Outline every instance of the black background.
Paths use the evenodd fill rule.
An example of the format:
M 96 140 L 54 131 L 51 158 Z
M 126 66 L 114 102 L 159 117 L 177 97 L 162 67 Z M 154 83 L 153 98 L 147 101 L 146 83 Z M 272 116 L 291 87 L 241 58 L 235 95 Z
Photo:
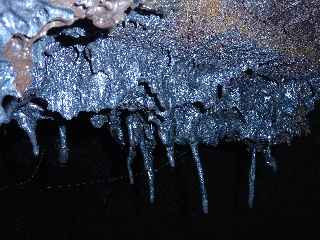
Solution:
M 30 144 L 24 132 L 13 123 L 1 128 L 0 195 L 0 216 L 3 228 L 1 232 L 4 237 L 7 230 L 11 235 L 0 239 L 112 239 L 128 232 L 133 239 L 165 236 L 184 238 L 195 232 L 199 236 L 205 233 L 207 237 L 238 238 L 250 235 L 275 237 L 279 230 L 285 234 L 294 232 L 296 224 L 318 215 L 320 196 L 320 165 L 318 159 L 320 143 L 320 107 L 310 115 L 312 134 L 295 139 L 290 146 L 284 145 L 275 146 L 271 149 L 277 162 L 279 171 L 275 174 L 264 165 L 262 156 L 258 155 L 257 164 L 257 177 L 255 207 L 249 210 L 247 203 L 247 176 L 250 158 L 245 144 L 233 143 L 223 143 L 216 147 L 200 146 L 200 152 L 205 170 L 209 200 L 209 215 L 203 215 L 201 208 L 198 181 L 190 149 L 184 145 L 176 148 L 177 167 L 173 170 L 167 165 L 163 147 L 158 146 L 155 152 L 155 158 L 157 171 L 156 178 L 156 202 L 152 206 L 148 201 L 148 193 L 140 155 L 136 160 L 135 168 L 136 176 L 134 185 L 129 184 L 126 168 L 126 151 L 113 141 L 106 127 L 96 130 L 89 124 L 88 115 L 84 114 L 68 123 L 70 158 L 67 166 L 60 166 L 57 160 L 57 123 L 50 121 L 42 121 L 38 128 L 38 136 L 42 154 L 37 158 L 33 157 Z M 286 224 L 294 221 L 295 225 Z

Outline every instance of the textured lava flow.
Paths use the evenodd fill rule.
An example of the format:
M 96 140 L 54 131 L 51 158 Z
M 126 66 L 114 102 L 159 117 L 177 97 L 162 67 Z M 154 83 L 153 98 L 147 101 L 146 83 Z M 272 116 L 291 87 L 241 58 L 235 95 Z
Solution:
M 217 145 L 221 140 L 245 141 L 249 146 L 252 155 L 249 176 L 249 205 L 253 206 L 255 178 L 256 151 L 264 152 L 266 164 L 276 169 L 271 153 L 270 146 L 284 142 L 290 142 L 293 137 L 309 133 L 307 114 L 313 110 L 315 102 L 319 99 L 319 46 L 318 1 L 298 1 L 294 4 L 287 1 L 235 1 L 226 0 L 216 1 L 201 1 L 197 4 L 190 0 L 135 1 L 136 8 L 128 9 L 125 20 L 111 31 L 103 31 L 97 22 L 79 21 L 67 28 L 55 29 L 32 45 L 32 83 L 25 89 L 23 101 L 18 101 L 9 115 L 12 119 L 16 119 L 22 128 L 26 130 L 34 145 L 34 152 L 38 152 L 35 133 L 37 121 L 45 116 L 48 111 L 58 113 L 68 121 L 84 111 L 93 113 L 92 124 L 98 128 L 107 123 L 114 138 L 128 149 L 128 169 L 130 181 L 133 182 L 132 164 L 138 150 L 142 153 L 144 165 L 148 177 L 150 202 L 154 201 L 154 174 L 153 151 L 158 138 L 166 148 L 170 165 L 174 166 L 174 144 L 190 145 L 199 178 L 203 210 L 208 212 L 208 202 L 205 184 L 205 176 L 198 150 L 198 144 Z M 65 162 L 67 158 L 66 129 L 62 125 L 59 130 L 61 137 L 61 161 Z M 48 104 L 46 109 L 28 102 L 33 96 L 45 100 Z M 92 7 L 89 2 L 96 4 L 100 1 L 83 1 L 84 12 Z

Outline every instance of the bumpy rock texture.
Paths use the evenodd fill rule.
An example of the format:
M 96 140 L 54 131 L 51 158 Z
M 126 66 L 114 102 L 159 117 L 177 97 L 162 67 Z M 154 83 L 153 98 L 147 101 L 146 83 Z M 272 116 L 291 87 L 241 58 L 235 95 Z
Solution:
M 187 144 L 191 146 L 201 186 L 203 210 L 207 212 L 208 206 L 204 175 L 198 151 L 198 144 L 216 145 L 223 140 L 247 141 L 252 152 L 252 162 L 249 175 L 249 205 L 253 205 L 256 150 L 265 152 L 266 163 L 275 167 L 270 150 L 271 145 L 288 142 L 294 137 L 308 133 L 308 115 L 319 98 L 320 71 L 319 64 L 320 48 L 319 1 L 279 1 L 245 0 L 241 1 L 219 0 L 203 0 L 196 4 L 190 0 L 161 0 L 157 1 L 133 1 L 132 8 L 127 9 L 125 21 L 110 31 L 102 31 L 93 25 L 100 27 L 91 17 L 93 24 L 81 21 L 68 28 L 62 28 L 51 32 L 33 44 L 32 54 L 33 58 L 32 81 L 25 92 L 25 96 L 35 96 L 48 102 L 47 110 L 58 113 L 69 121 L 83 111 L 93 113 L 92 122 L 94 126 L 100 127 L 107 123 L 113 136 L 122 144 L 128 146 L 128 169 L 131 182 L 133 178 L 131 166 L 137 150 L 141 151 L 150 186 L 150 201 L 154 200 L 154 176 L 152 153 L 158 136 L 166 148 L 170 164 L 174 166 L 174 144 Z M 30 135 L 36 147 L 34 132 L 36 121 L 45 115 L 46 110 L 25 104 L 18 104 L 12 115 Z M 14 77 L 11 67 L 11 73 L 2 71 L 0 76 L 7 81 L 0 81 L 11 85 Z M 90 1 L 80 1 L 86 10 Z M 10 87 L 6 87 L 0 94 L 7 95 Z M 64 146 L 66 134 L 64 129 L 61 133 Z M 28 35 L 30 30 L 21 30 L 22 34 Z M 104 4 L 109 1 L 98 1 L 94 4 Z
M 69 20 L 73 18 L 73 13 L 69 10 L 51 6 L 47 1 L 33 0 L 12 1 L 10 0 L 1 0 L 0 3 L 0 79 L 1 88 L 0 97 L 1 103 L 6 95 L 17 96 L 21 95 L 21 89 L 25 89 L 31 82 L 31 78 L 32 58 L 30 54 L 32 45 L 28 40 L 40 33 L 45 25 L 57 19 L 61 19 Z M 0 124 L 8 121 L 10 117 L 6 115 L 4 109 L 0 106 Z

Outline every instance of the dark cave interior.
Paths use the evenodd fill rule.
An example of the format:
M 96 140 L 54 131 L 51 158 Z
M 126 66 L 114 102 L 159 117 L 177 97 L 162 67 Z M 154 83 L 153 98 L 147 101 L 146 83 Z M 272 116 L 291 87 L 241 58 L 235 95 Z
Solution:
M 18 239 L 39 239 L 45 237 L 51 239 L 73 239 L 85 236 L 108 237 L 127 232 L 140 236 L 149 231 L 159 234 L 168 233 L 172 236 L 187 236 L 192 232 L 207 232 L 220 236 L 246 234 L 253 226 L 257 229 L 266 227 L 261 219 L 266 217 L 274 219 L 287 216 L 309 217 L 317 214 L 320 197 L 320 165 L 317 157 L 320 132 L 319 118 L 320 112 L 319 103 L 317 108 L 310 116 L 312 134 L 295 139 L 290 146 L 281 145 L 271 148 L 278 165 L 278 172 L 274 173 L 265 166 L 262 156 L 258 155 L 257 164 L 256 197 L 253 210 L 247 207 L 249 155 L 244 144 L 234 143 L 223 143 L 216 147 L 201 146 L 200 151 L 207 179 L 207 186 L 209 198 L 209 215 L 202 214 L 197 178 L 190 148 L 183 146 L 177 146 L 176 156 L 177 166 L 173 170 L 168 164 L 163 150 L 160 145 L 156 149 L 156 202 L 152 205 L 148 202 L 146 180 L 139 154 L 135 167 L 135 184 L 130 186 L 125 163 L 126 149 L 122 149 L 111 137 L 106 127 L 96 129 L 90 124 L 88 114 L 83 113 L 77 118 L 67 123 L 70 150 L 69 163 L 64 166 L 59 165 L 57 148 L 58 124 L 48 119 L 40 122 L 37 132 L 40 145 L 40 156 L 35 158 L 32 153 L 32 148 L 25 133 L 13 122 L 1 128 L 2 142 L 0 167 L 1 195 L 1 218 L 6 223 L 11 222 L 15 227 L 14 231 L 19 235 Z M 219 221 L 219 225 L 212 225 L 214 221 Z
M 37 131 L 41 154 L 37 157 L 33 156 L 31 144 L 27 136 L 15 122 L 1 126 L 0 133 L 1 138 L 0 171 L 1 221 L 6 224 L 10 223 L 18 239 L 77 239 L 82 238 L 105 239 L 115 237 L 122 233 L 129 233 L 142 239 L 149 231 L 158 235 L 168 235 L 172 237 L 187 237 L 191 233 L 209 233 L 223 238 L 245 236 L 253 227 L 257 231 L 268 229 L 270 234 L 280 228 L 272 219 L 267 226 L 262 219 L 267 218 L 276 219 L 282 217 L 309 217 L 317 215 L 319 209 L 320 193 L 320 164 L 317 158 L 318 148 L 320 144 L 320 106 L 318 101 L 317 108 L 310 115 L 311 135 L 295 138 L 289 146 L 283 144 L 272 147 L 272 154 L 278 164 L 278 171 L 275 173 L 265 165 L 262 154 L 258 154 L 257 162 L 256 195 L 253 209 L 248 208 L 248 173 L 250 165 L 250 155 L 245 143 L 221 143 L 216 147 L 200 146 L 200 154 L 203 162 L 209 199 L 209 215 L 202 213 L 197 175 L 192 158 L 191 149 L 187 146 L 176 146 L 175 158 L 177 163 L 174 169 L 169 166 L 163 146 L 158 144 L 154 153 L 156 166 L 156 200 L 154 204 L 149 204 L 146 175 L 143 169 L 142 156 L 138 155 L 135 164 L 135 183 L 130 186 L 126 164 L 127 150 L 114 141 L 106 126 L 100 129 L 94 128 L 90 123 L 90 113 L 82 113 L 76 118 L 65 123 L 68 131 L 69 159 L 67 165 L 61 165 L 58 160 L 58 121 L 46 120 L 40 121 Z M 61 37 L 60 41 L 72 45 L 76 42 L 86 44 L 92 40 L 85 37 L 77 39 Z M 221 97 L 223 89 L 218 85 L 217 94 Z M 64 121 L 60 117 L 54 116 L 60 121 Z M 87 23 L 81 21 L 76 24 Z

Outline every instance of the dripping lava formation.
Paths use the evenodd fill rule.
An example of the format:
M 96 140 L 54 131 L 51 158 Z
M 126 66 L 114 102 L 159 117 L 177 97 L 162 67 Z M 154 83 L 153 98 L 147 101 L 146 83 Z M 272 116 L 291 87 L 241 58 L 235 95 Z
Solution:
M 281 143 L 289 143 L 292 139 L 309 133 L 308 113 L 312 112 L 319 97 L 320 75 L 319 67 L 320 55 L 320 4 L 318 0 L 304 1 L 257 1 L 203 0 L 197 4 L 190 0 L 77 0 L 64 1 L 56 0 L 0 0 L 0 77 L 1 91 L 0 124 L 5 125 L 14 119 L 29 136 L 35 156 L 39 154 L 36 132 L 38 122 L 42 119 L 53 119 L 60 115 L 60 161 L 68 162 L 68 131 L 64 123 L 76 117 L 82 112 L 90 112 L 92 125 L 97 128 L 107 125 L 113 137 L 127 152 L 127 165 L 130 182 L 134 181 L 132 166 L 138 152 L 141 153 L 148 181 L 150 203 L 155 200 L 153 151 L 159 141 L 165 147 L 169 164 L 175 166 L 174 152 L 176 145 L 190 145 L 199 179 L 203 211 L 208 213 L 208 200 L 205 176 L 198 149 L 199 144 L 215 146 L 223 141 L 241 141 L 247 144 L 252 157 L 249 173 L 249 206 L 253 205 L 255 180 L 256 152 L 263 152 L 266 164 L 276 169 L 276 164 L 272 158 L 271 147 Z

